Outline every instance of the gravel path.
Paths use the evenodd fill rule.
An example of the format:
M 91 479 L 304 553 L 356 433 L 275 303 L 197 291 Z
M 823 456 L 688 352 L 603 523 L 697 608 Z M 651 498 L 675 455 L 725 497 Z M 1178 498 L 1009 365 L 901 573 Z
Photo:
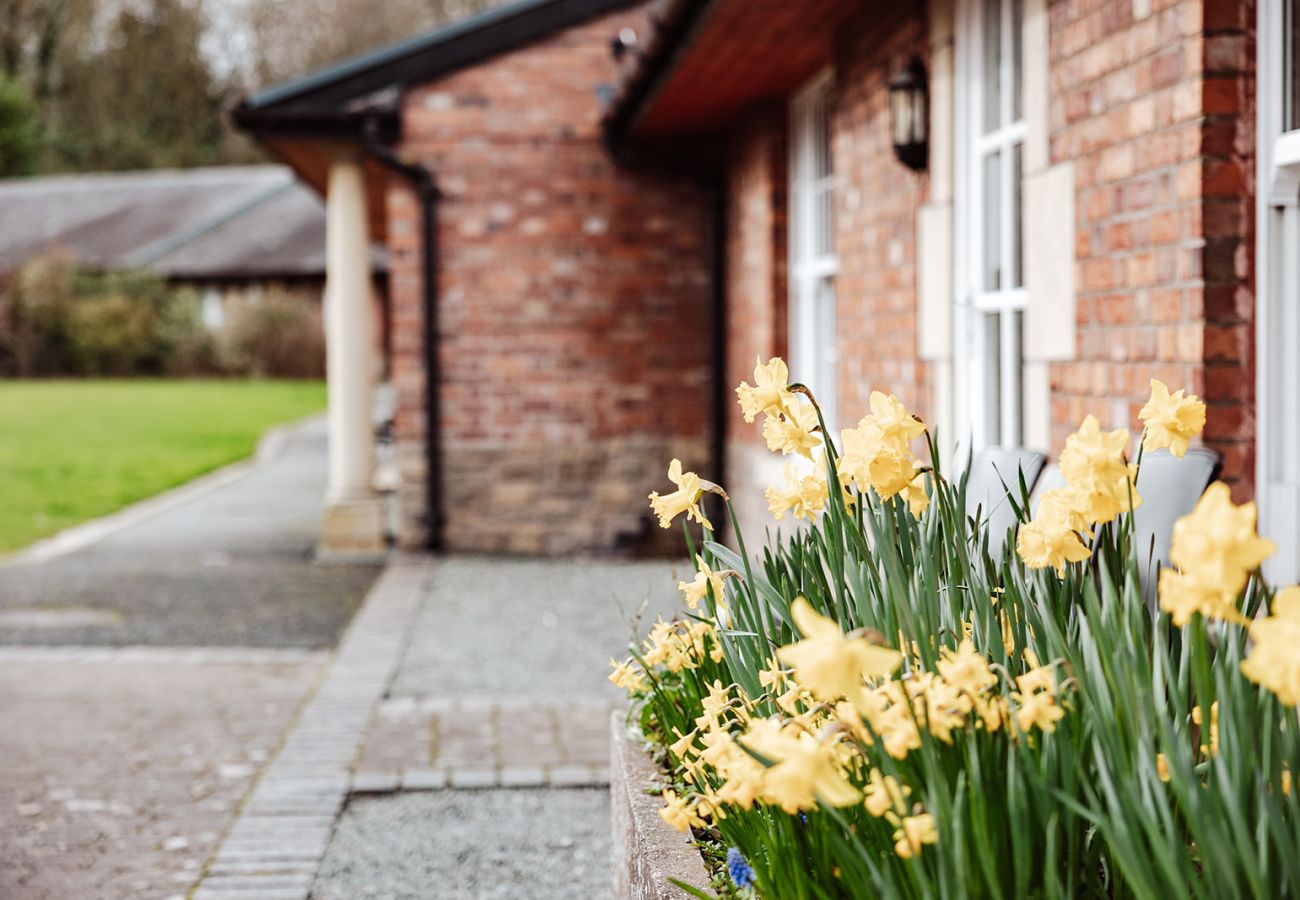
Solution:
M 332 646 L 379 571 L 378 566 L 318 565 L 311 558 L 320 530 L 327 465 L 325 420 L 317 417 L 297 427 L 278 457 L 247 475 L 73 553 L 44 562 L 0 565 L 0 644 L 239 646 L 324 648 Z
M 643 635 L 657 615 L 671 616 L 681 603 L 676 580 L 690 577 L 686 563 L 577 560 L 529 560 L 468 556 L 448 558 L 438 563 L 431 592 L 424 601 L 410 647 L 390 693 L 394 696 L 520 696 L 557 697 L 580 695 L 619 699 L 623 695 L 606 681 L 609 657 L 622 657 L 639 610 L 647 606 L 639 632 Z
M 530 789 L 526 790 L 473 790 L 399 794 L 354 800 L 342 816 L 312 892 L 313 900 L 368 900 L 508 898 L 512 900 L 567 900 L 610 897 L 608 794 L 601 789 Z

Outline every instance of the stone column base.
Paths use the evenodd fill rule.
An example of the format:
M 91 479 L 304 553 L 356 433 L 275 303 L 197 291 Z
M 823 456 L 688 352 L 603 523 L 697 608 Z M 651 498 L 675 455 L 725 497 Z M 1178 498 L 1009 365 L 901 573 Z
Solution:
M 386 520 L 383 501 L 376 497 L 330 503 L 325 511 L 319 555 L 324 556 L 381 555 L 387 550 L 385 530 Z

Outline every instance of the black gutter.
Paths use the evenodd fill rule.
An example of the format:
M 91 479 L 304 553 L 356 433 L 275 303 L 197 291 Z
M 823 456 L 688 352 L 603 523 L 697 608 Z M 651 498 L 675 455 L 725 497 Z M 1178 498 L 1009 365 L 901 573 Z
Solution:
M 440 379 L 437 272 L 437 223 L 439 191 L 433 171 L 420 164 L 401 159 L 390 145 L 378 138 L 380 126 L 377 122 L 373 129 L 367 128 L 362 144 L 365 150 L 382 165 L 408 180 L 415 189 L 421 208 L 422 283 L 424 304 L 425 408 L 426 420 L 425 431 L 427 494 L 427 547 L 435 552 L 443 548 L 444 511 L 442 500 L 443 471 L 440 432 Z

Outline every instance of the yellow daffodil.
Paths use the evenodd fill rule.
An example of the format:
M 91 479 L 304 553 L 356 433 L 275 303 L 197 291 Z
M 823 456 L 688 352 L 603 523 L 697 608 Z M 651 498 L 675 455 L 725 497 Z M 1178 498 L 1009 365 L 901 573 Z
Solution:
M 699 604 L 707 595 L 711 586 L 716 604 L 721 604 L 725 602 L 724 596 L 723 577 L 728 574 L 733 574 L 728 571 L 718 572 L 713 572 L 701 555 L 696 555 L 696 561 L 698 569 L 695 578 L 690 582 L 678 582 L 678 589 L 683 593 L 685 602 L 690 609 L 697 609 Z
M 925 431 L 925 425 L 911 414 L 897 397 L 874 390 L 869 396 L 870 416 L 887 442 L 900 444 L 905 447 L 911 441 L 921 436 Z
M 660 810 L 660 815 L 666 823 L 681 832 L 688 832 L 693 828 L 703 828 L 706 824 L 684 798 L 680 797 L 671 789 L 664 789 L 663 796 L 666 805 Z
M 888 439 L 880 427 L 868 416 L 860 422 L 857 428 L 841 430 L 842 455 L 837 462 L 838 477 L 845 486 L 852 484 L 862 491 L 872 488 L 885 501 L 907 488 L 918 475 L 919 467 L 905 445 Z
M 1175 523 L 1171 543 L 1170 560 L 1180 571 L 1164 570 L 1160 573 L 1158 590 L 1161 608 L 1170 613 L 1174 625 L 1184 625 L 1196 611 L 1205 616 L 1244 623 L 1244 618 L 1237 609 L 1237 598 L 1253 570 L 1277 548 L 1272 542 L 1259 537 L 1255 531 L 1256 510 L 1253 502 L 1237 506 L 1232 503 L 1229 487 L 1217 481 L 1207 489 L 1192 512 Z
M 1171 569 L 1161 569 L 1158 579 L 1158 595 L 1161 609 L 1169 614 L 1174 625 L 1181 627 L 1189 622 L 1195 613 L 1200 613 L 1204 618 L 1247 624 L 1237 607 L 1237 592 L 1224 590 L 1213 583 L 1199 578 L 1193 574 Z
M 956 689 L 975 696 L 997 684 L 997 677 L 990 668 L 987 658 L 975 650 L 970 639 L 963 639 L 955 652 L 947 647 L 943 649 L 937 667 L 941 676 Z
M 1171 780 L 1170 771 L 1166 755 L 1162 753 L 1158 753 L 1156 757 L 1156 762 L 1157 774 L 1160 781 L 1167 783 Z
M 932 813 L 922 813 L 917 815 L 902 818 L 894 834 L 896 854 L 902 858 L 909 859 L 920 853 L 923 845 L 932 845 L 938 842 L 938 835 Z
M 779 521 L 786 513 L 792 511 L 796 519 L 812 520 L 813 514 L 824 509 L 829 497 L 829 490 L 824 468 L 820 466 L 810 474 L 801 476 L 793 463 L 787 463 L 783 469 L 786 485 L 769 487 L 765 493 L 770 513 Z
M 952 732 L 963 728 L 967 722 L 967 715 L 972 707 L 971 698 L 942 679 L 935 679 L 927 686 L 924 697 L 924 725 L 934 738 L 945 743 L 952 743 Z
M 1059 577 L 1064 577 L 1066 564 L 1090 559 L 1091 551 L 1080 539 L 1078 534 L 1061 521 L 1036 517 L 1018 528 L 1016 550 L 1025 565 L 1032 569 L 1053 568 Z
M 620 688 L 630 693 L 643 691 L 647 689 L 648 685 L 644 677 L 644 673 L 631 658 L 621 663 L 611 658 L 610 663 L 612 670 L 608 680 Z
M 886 752 L 895 759 L 904 759 L 911 751 L 921 748 L 920 733 L 915 714 L 912 710 L 908 698 L 894 703 L 878 716 L 879 725 L 878 732 L 881 737 L 881 742 Z
M 900 784 L 893 776 L 885 775 L 877 769 L 872 769 L 864 793 L 864 806 L 870 814 L 876 817 L 882 817 L 890 811 L 900 815 L 906 810 L 905 799 L 911 792 L 910 787 Z
M 1060 458 L 1060 471 L 1075 494 L 1077 509 L 1089 523 L 1100 524 L 1110 521 L 1121 513 L 1139 507 L 1143 501 L 1134 486 L 1135 467 L 1128 463 L 1125 452 L 1130 436 L 1126 428 L 1103 433 L 1095 416 L 1088 415 L 1077 431 L 1068 437 Z
M 1300 586 L 1292 586 L 1280 591 L 1274 599 L 1268 616 L 1254 621 L 1249 628 L 1253 644 L 1248 656 L 1240 665 L 1246 677 L 1274 692 L 1282 703 L 1288 706 L 1300 705 Z
M 764 423 L 762 432 L 769 449 L 784 455 L 799 454 L 810 460 L 814 460 L 814 452 L 821 444 L 822 440 L 818 430 L 819 424 L 815 408 L 809 404 L 798 406 L 792 404 L 784 412 L 774 414 L 769 413 Z
M 805 598 L 799 597 L 791 605 L 791 617 L 804 639 L 778 649 L 777 656 L 781 662 L 794 668 L 794 679 L 818 700 L 830 702 L 844 698 L 856 703 L 861 702 L 865 679 L 876 679 L 889 674 L 901 664 L 902 656 L 898 651 L 873 644 L 862 637 L 845 637 L 836 622 L 817 613 Z
M 699 504 L 701 496 L 709 485 L 694 472 L 684 472 L 680 459 L 674 459 L 669 463 L 668 476 L 669 480 L 678 486 L 678 490 L 663 496 L 653 491 L 649 496 L 651 507 L 658 518 L 660 526 L 666 529 L 679 514 L 685 513 L 689 519 L 697 522 L 710 531 L 714 529 L 703 513 Z
M 697 730 L 692 730 L 684 735 L 678 730 L 674 733 L 678 735 L 678 739 L 669 745 L 670 750 L 674 756 L 680 759 L 684 759 L 695 754 L 693 743 L 697 735 Z
M 1064 710 L 1057 705 L 1054 693 L 1046 690 L 1032 693 L 1013 693 L 1012 697 L 1018 705 L 1015 710 L 1015 715 L 1020 731 L 1027 732 L 1036 727 L 1045 732 L 1050 733 L 1054 732 L 1057 721 L 1064 717 Z
M 788 389 L 789 369 L 781 358 L 773 357 L 766 365 L 757 359 L 754 373 L 755 385 L 751 386 L 746 382 L 742 382 L 735 390 L 746 422 L 751 424 L 760 412 L 776 415 L 793 406 L 794 397 Z
M 773 719 L 756 720 L 741 739 L 742 743 L 770 763 L 763 775 L 763 796 L 790 814 L 815 807 L 818 801 L 832 807 L 842 807 L 857 803 L 862 795 L 847 779 L 836 763 L 837 758 L 831 745 L 806 732 L 797 733 Z
M 914 464 L 914 474 L 912 480 L 898 493 L 908 505 L 913 517 L 919 519 L 930 504 L 930 496 L 927 490 L 924 478 L 921 473 L 920 467 Z
M 1139 417 L 1145 426 L 1143 448 L 1149 451 L 1168 448 L 1175 457 L 1182 458 L 1188 449 L 1190 439 L 1200 434 L 1206 422 L 1206 405 L 1195 395 L 1184 396 L 1185 391 L 1181 389 L 1171 394 L 1164 383 L 1156 379 L 1150 379 L 1151 394 L 1140 412 Z

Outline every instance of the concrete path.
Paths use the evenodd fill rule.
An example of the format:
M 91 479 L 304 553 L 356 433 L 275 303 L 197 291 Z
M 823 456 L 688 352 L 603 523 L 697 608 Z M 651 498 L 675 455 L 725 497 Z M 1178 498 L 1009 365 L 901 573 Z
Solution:
M 311 558 L 320 530 L 327 465 L 325 419 L 320 416 L 295 428 L 274 460 L 233 481 L 67 555 L 42 562 L 0 565 L 0 644 L 331 647 L 379 571 L 377 566 L 316 565 Z
M 657 615 L 672 616 L 680 601 L 675 586 L 683 566 L 662 562 L 557 561 L 456 557 L 437 561 L 414 625 L 411 641 L 386 699 L 380 706 L 353 777 L 353 800 L 345 807 L 315 881 L 313 898 L 560 898 L 609 896 L 608 710 L 622 704 L 621 693 L 607 683 L 608 658 L 621 655 L 639 620 L 642 634 Z
M 9 900 L 91 898 L 106 900 L 180 897 L 194 883 L 261 766 L 275 750 L 284 729 L 319 674 L 326 655 L 310 651 L 155 649 L 125 650 L 0 648 L 0 896 Z
M 607 660 L 628 643 L 637 613 L 671 615 L 678 605 L 674 567 L 665 563 L 397 557 L 371 592 L 340 644 L 337 657 L 207 866 L 193 900 L 348 898 L 593 898 L 607 896 L 612 881 L 608 837 L 608 713 L 621 699 L 607 683 Z
M 182 898 L 198 880 L 268 760 L 276 757 L 286 733 L 330 666 L 332 646 L 380 570 L 379 566 L 325 566 L 310 561 L 321 518 L 326 469 L 325 422 L 317 418 L 293 430 L 275 458 L 199 492 L 184 490 L 153 516 L 126 515 L 129 525 L 75 551 L 45 561 L 0 564 L 0 706 L 0 898 Z

